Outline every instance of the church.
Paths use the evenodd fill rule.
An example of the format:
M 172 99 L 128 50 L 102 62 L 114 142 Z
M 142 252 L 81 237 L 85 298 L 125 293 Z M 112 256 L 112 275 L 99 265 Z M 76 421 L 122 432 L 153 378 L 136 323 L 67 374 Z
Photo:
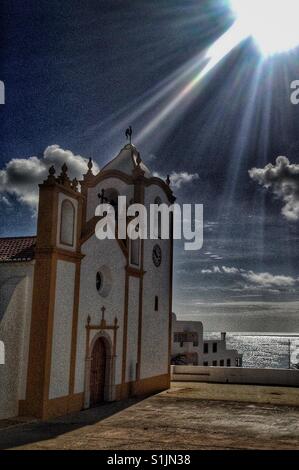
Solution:
M 99 218 L 95 215 L 95 209 L 103 198 L 117 209 L 118 196 L 125 196 L 129 203 L 140 203 L 145 205 L 165 203 L 170 206 L 175 200 L 169 182 L 153 176 L 141 159 L 136 147 L 130 143 L 95 176 L 91 158 L 81 181 L 69 179 L 67 166 L 63 165 L 59 175 L 51 166 L 47 179 L 39 185 L 39 204 L 36 236 L 0 238 L 0 339 L 5 347 L 5 364 L 0 366 L 0 419 L 22 416 L 30 416 L 46 419 L 91 407 L 103 402 L 125 399 L 130 396 L 140 396 L 167 389 L 170 383 L 173 247 L 171 218 L 170 239 L 111 239 L 99 240 L 94 233 Z

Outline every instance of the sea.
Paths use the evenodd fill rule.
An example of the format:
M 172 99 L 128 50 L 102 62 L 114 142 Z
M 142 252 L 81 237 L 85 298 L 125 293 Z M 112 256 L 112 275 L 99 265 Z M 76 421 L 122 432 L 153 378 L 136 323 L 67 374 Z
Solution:
M 254 368 L 295 368 L 299 367 L 299 333 L 298 335 L 262 334 L 254 333 L 250 334 L 246 333 L 227 333 L 226 340 L 227 349 L 234 349 L 243 354 L 243 367 Z M 204 335 L 205 339 L 220 339 L 220 333 L 211 332 Z

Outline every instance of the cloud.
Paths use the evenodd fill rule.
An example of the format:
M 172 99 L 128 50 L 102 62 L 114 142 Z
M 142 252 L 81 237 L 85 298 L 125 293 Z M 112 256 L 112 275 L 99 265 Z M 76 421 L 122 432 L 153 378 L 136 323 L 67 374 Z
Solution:
M 191 183 L 196 180 L 199 179 L 199 175 L 196 173 L 192 174 L 192 173 L 185 172 L 181 172 L 177 173 L 178 172 L 173 172 L 170 174 L 170 178 L 171 186 L 177 189 L 180 189 L 182 185 L 188 184 Z M 158 177 L 165 180 L 166 178 L 165 176 L 161 176 L 158 172 L 153 172 L 154 176 Z
M 253 271 L 247 271 L 233 267 L 221 266 L 223 267 L 216 266 L 211 267 L 213 268 L 202 269 L 201 272 L 203 274 L 216 274 L 231 275 L 235 276 L 236 280 L 245 282 L 247 284 L 239 285 L 238 289 L 269 288 L 283 289 L 293 287 L 298 284 L 299 280 L 290 276 L 280 275 L 275 275 L 266 272 L 262 273 L 257 273 Z
M 12 205 L 10 201 L 9 201 L 7 197 L 0 194 L 0 204 L 2 204 L 6 206 L 7 207 L 11 207 Z
M 259 184 L 272 192 L 285 203 L 282 209 L 282 213 L 288 220 L 293 221 L 299 220 L 299 164 L 290 164 L 290 162 L 285 156 L 281 156 L 276 159 L 275 165 L 269 164 L 263 168 L 252 168 L 249 172 L 250 177 Z
M 232 267 L 230 267 L 222 266 L 222 269 L 224 273 L 229 274 L 238 274 L 239 272 L 238 268 Z
M 27 205 L 36 210 L 38 199 L 38 184 L 47 178 L 48 169 L 52 164 L 56 169 L 57 173 L 60 172 L 61 166 L 66 163 L 68 170 L 68 174 L 71 179 L 75 178 L 81 179 L 83 174 L 86 173 L 88 160 L 79 155 L 75 155 L 69 150 L 64 150 L 58 145 L 51 145 L 46 148 L 41 158 L 34 156 L 27 158 L 13 158 L 6 164 L 5 169 L 0 170 L 0 190 L 1 200 L 5 199 L 9 202 L 7 196 L 11 195 L 16 197 L 19 202 Z M 99 171 L 98 165 L 95 162 L 93 168 L 95 172 Z
M 147 157 L 146 155 L 144 159 L 147 164 L 151 164 L 150 163 L 155 161 L 157 158 L 157 156 L 155 154 L 151 153 L 152 154 L 148 154 Z
M 221 266 L 223 267 L 216 266 L 212 266 L 214 267 L 211 269 L 202 269 L 201 272 L 203 274 L 221 274 L 219 273 L 226 274 L 239 274 L 240 272 L 238 268 L 232 267 Z M 222 259 L 221 257 L 220 259 Z
M 295 285 L 297 280 L 292 277 L 281 275 L 273 275 L 269 273 L 254 273 L 252 270 L 247 273 L 241 275 L 246 279 L 252 283 L 258 285 L 262 287 L 291 287 Z
M 217 274 L 221 273 L 221 269 L 217 266 L 213 266 L 213 268 L 211 269 L 202 269 L 201 272 L 203 274 Z

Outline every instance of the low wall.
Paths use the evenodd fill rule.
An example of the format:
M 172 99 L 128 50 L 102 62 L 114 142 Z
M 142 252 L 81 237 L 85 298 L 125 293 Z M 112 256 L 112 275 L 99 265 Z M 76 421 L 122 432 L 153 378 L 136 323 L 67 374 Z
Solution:
M 266 385 L 278 385 L 299 387 L 299 370 L 277 369 L 260 369 L 244 368 L 222 367 L 212 367 L 190 366 L 174 365 L 176 366 L 171 366 L 171 381 L 196 382 L 207 382 L 218 383 L 243 384 Z

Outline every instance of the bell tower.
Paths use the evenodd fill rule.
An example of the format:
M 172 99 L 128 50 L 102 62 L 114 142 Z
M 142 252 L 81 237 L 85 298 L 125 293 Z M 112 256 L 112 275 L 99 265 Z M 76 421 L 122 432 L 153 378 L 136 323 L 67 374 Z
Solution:
M 77 326 L 77 304 L 76 299 L 79 294 L 80 266 L 82 257 L 80 249 L 80 238 L 81 234 L 83 197 L 78 190 L 78 183 L 76 179 L 70 180 L 67 171 L 67 167 L 64 163 L 59 176 L 55 176 L 55 167 L 51 167 L 47 178 L 39 187 L 39 201 L 36 243 L 32 311 L 27 376 L 26 399 L 19 404 L 20 413 L 45 419 L 55 415 L 67 413 L 74 408 L 74 378 Z

